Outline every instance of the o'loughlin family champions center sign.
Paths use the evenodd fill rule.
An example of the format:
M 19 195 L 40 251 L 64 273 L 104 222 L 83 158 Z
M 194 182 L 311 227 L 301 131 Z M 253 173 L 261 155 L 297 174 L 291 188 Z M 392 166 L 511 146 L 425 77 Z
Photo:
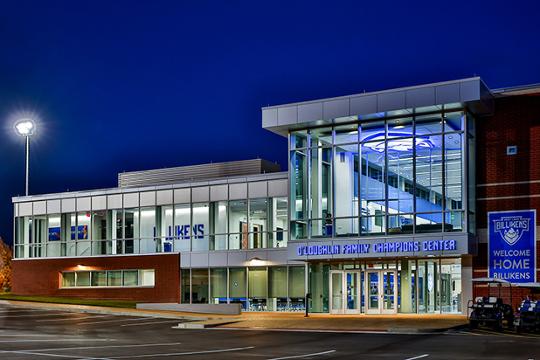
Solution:
M 536 210 L 519 210 L 517 211 L 488 212 L 488 273 L 490 277 L 503 279 L 513 283 L 536 282 Z

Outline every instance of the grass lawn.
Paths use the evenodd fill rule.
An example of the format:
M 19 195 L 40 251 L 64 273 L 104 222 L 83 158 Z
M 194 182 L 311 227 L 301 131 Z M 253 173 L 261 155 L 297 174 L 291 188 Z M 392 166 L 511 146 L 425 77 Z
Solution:
M 110 307 L 125 308 L 135 308 L 136 302 L 132 301 L 116 300 L 85 299 L 65 297 L 34 296 L 17 295 L 9 293 L 0 292 L 0 300 L 30 301 L 33 302 L 54 303 L 65 304 L 81 305 L 98 306 Z

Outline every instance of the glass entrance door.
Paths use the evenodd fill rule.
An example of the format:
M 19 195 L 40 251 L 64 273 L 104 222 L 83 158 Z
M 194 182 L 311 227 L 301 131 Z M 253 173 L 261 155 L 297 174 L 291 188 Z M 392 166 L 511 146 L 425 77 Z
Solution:
M 366 278 L 365 282 L 366 286 L 367 301 L 366 314 L 393 314 L 397 313 L 397 270 L 369 270 L 364 273 L 366 273 Z
M 361 307 L 361 275 L 360 271 L 336 271 L 330 271 L 330 301 L 331 299 L 330 308 L 330 312 L 336 314 L 356 314 L 360 313 Z

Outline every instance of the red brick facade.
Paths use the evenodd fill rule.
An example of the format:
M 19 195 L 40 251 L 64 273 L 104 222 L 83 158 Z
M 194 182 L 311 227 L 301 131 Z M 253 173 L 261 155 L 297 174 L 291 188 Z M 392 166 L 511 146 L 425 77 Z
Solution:
M 129 300 L 144 302 L 179 302 L 180 294 L 180 254 L 159 254 L 157 255 L 122 256 L 108 256 L 96 257 L 16 260 L 13 261 L 13 275 L 14 279 L 12 293 L 20 295 L 36 295 L 82 297 L 87 298 Z M 61 272 L 68 271 L 115 270 L 131 270 L 135 269 L 155 269 L 155 287 L 105 288 L 61 288 Z
M 473 266 L 474 270 L 473 277 L 487 276 L 487 213 L 491 211 L 498 211 L 528 209 L 535 209 L 540 215 L 540 94 L 503 97 L 495 99 L 495 110 L 493 116 L 478 119 L 476 123 L 476 144 L 477 154 L 476 158 L 477 206 L 477 227 L 479 235 L 478 254 L 474 257 Z M 517 145 L 517 155 L 507 155 L 506 148 L 512 145 Z M 515 289 L 513 294 L 514 302 L 519 301 L 523 295 L 523 291 Z M 487 289 L 483 287 L 475 287 L 475 296 L 484 295 Z M 537 258 L 540 259 L 540 246 L 537 246 Z M 537 263 L 537 278 L 540 279 L 540 274 Z M 536 225 L 540 225 L 539 218 Z

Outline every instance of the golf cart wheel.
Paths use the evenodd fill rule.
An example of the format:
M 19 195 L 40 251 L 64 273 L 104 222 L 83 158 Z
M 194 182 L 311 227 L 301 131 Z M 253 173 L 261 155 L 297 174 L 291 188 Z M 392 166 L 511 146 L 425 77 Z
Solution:
M 502 331 L 503 329 L 503 327 L 502 320 L 497 320 L 499 321 L 494 322 L 493 329 L 496 331 Z

